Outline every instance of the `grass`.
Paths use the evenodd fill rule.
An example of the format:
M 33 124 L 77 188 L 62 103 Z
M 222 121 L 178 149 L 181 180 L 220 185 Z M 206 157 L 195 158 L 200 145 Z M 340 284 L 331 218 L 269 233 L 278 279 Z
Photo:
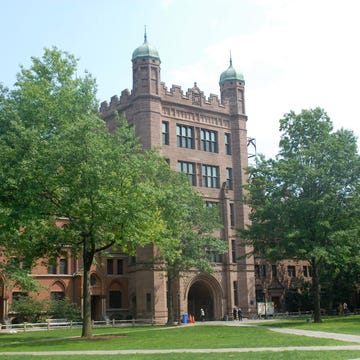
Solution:
M 354 315 L 355 316 L 333 317 L 324 317 L 321 323 L 307 323 L 305 318 L 301 319 L 283 320 L 276 322 L 265 322 L 258 325 L 269 326 L 288 328 L 292 328 L 315 331 L 321 331 L 347 334 L 360 335 L 360 316 Z
M 153 354 L 119 355 L 96 355 L 81 355 L 71 356 L 73 355 L 59 356 L 54 355 L 48 356 L 40 356 L 1 355 L 2 360 L 65 360 L 98 360 L 99 358 L 107 360 L 118 360 L 119 358 L 122 360 L 219 360 L 220 357 L 223 360 L 330 360 L 340 360 L 359 359 L 359 351 L 307 351 L 287 351 L 285 352 L 267 352 L 245 353 L 226 353 L 180 354 Z
M 94 328 L 94 338 L 89 340 L 79 338 L 80 334 L 80 329 L 56 330 L 18 333 L 14 334 L 0 333 L 0 351 L 14 352 L 27 351 L 81 351 L 85 350 L 166 349 L 206 349 L 276 347 L 304 346 L 339 345 L 351 345 L 351 344 L 329 339 L 324 339 L 285 334 L 274 333 L 264 327 L 233 327 L 217 325 L 194 325 L 171 328 L 161 327 Z M 194 360 L 205 359 L 210 360 L 222 358 L 222 360 L 233 359 L 297 359 L 301 360 L 320 359 L 355 359 L 360 358 L 360 351 L 338 350 L 340 351 L 294 351 L 272 352 L 222 353 L 202 353 L 142 354 L 121 355 L 121 360 L 166 360 Z M 341 318 L 329 318 L 320 324 L 307 324 L 305 320 L 289 320 L 274 322 L 266 322 L 256 325 L 289 327 L 313 330 L 329 331 L 359 335 L 360 316 Z M 99 355 L 70 355 L 62 356 L 53 354 L 49 356 L 43 354 L 40 359 L 68 360 L 83 359 L 90 360 L 99 358 Z M 1 360 L 34 359 L 39 357 L 26 355 L 1 355 Z M 101 355 L 101 358 L 112 359 L 118 359 L 120 355 Z

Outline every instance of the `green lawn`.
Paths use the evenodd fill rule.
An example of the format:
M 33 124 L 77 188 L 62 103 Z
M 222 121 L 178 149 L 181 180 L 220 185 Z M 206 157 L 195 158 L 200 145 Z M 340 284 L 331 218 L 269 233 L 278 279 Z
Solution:
M 360 335 L 360 315 L 351 315 L 353 316 L 331 317 L 325 317 L 322 319 L 322 323 L 307 323 L 306 318 L 300 319 L 286 320 L 282 320 L 275 322 L 266 322 L 258 324 L 264 326 L 271 326 L 289 328 L 293 328 L 316 331 L 320 331 L 340 333 L 358 335 Z
M 120 355 L 100 355 L 85 355 L 71 356 L 73 355 L 59 356 L 54 355 L 48 356 L 19 356 L 15 355 L 7 356 L 1 356 L 1 360 L 67 360 L 99 360 L 97 359 L 113 360 L 189 360 L 257 360 L 340 360 L 359 359 L 359 351 L 333 351 L 329 352 L 323 351 L 287 351 L 285 352 L 267 352 L 245 353 L 231 353 L 181 354 L 152 354 Z
M 324 339 L 286 334 L 275 333 L 263 327 L 235 327 L 216 325 L 188 325 L 171 328 L 163 327 L 156 327 L 100 328 L 94 329 L 94 339 L 88 340 L 79 338 L 81 331 L 77 329 L 25 332 L 19 332 L 14 334 L 0 333 L 0 351 L 18 352 L 22 351 L 113 350 L 138 349 L 204 349 L 278 347 L 300 346 L 351 345 L 351 344 L 329 339 Z M 213 360 L 221 358 L 222 360 L 231 359 L 307 359 L 360 359 L 360 351 L 290 351 L 278 352 L 218 353 L 195 354 L 191 353 L 121 355 L 122 360 L 132 359 L 137 360 L 197 360 L 202 359 Z M 348 317 L 344 318 L 328 318 L 321 324 L 307 324 L 305 320 L 290 320 L 275 322 L 265 322 L 260 325 L 301 328 L 311 330 L 329 331 L 355 334 L 359 334 L 360 317 Z M 43 355 L 42 360 L 50 359 L 61 360 L 97 359 L 100 355 L 71 355 L 61 356 L 53 355 L 49 356 Z M 1 360 L 33 359 L 37 356 L 2 355 Z M 118 359 L 120 355 L 101 355 L 101 358 L 112 359 Z

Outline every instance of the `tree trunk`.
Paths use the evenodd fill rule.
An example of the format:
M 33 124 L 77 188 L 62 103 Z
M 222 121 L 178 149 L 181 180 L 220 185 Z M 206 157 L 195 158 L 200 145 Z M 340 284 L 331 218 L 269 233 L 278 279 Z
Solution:
M 88 338 L 92 337 L 91 311 L 91 305 L 90 282 L 90 270 L 94 255 L 93 249 L 91 248 L 90 239 L 85 238 L 83 244 L 83 262 L 84 266 L 83 277 L 83 320 L 82 333 L 82 337 L 86 337 Z
M 313 289 L 314 307 L 314 321 L 315 323 L 319 323 L 323 320 L 321 320 L 320 297 L 320 286 L 318 268 L 318 263 L 317 261 L 314 257 L 311 262 L 312 268 L 313 268 L 312 285 Z
M 173 283 L 171 274 L 168 271 L 167 278 L 167 301 L 168 319 L 167 324 L 170 325 L 172 325 L 174 321 L 173 310 Z

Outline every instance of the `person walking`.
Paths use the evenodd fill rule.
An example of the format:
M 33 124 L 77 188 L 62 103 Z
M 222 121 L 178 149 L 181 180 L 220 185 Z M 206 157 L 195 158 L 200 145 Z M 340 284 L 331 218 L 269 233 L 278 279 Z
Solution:
M 205 321 L 205 312 L 203 308 L 202 309 L 201 307 L 200 312 L 201 321 Z
M 243 317 L 243 313 L 241 308 L 239 308 L 238 311 L 238 320 L 241 321 L 242 321 Z
M 233 312 L 233 320 L 236 320 L 237 316 L 237 311 L 236 307 L 234 307 Z

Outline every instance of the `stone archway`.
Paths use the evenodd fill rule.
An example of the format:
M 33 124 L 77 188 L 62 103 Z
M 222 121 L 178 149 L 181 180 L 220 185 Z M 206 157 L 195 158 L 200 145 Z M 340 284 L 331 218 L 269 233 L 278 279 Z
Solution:
M 203 308 L 205 312 L 205 316 L 206 320 L 216 320 L 221 317 L 222 310 L 221 305 L 222 294 L 221 289 L 218 283 L 215 279 L 211 277 L 206 277 L 200 276 L 195 278 L 190 287 L 188 293 L 187 299 L 188 309 L 188 313 L 194 316 L 196 321 L 200 321 L 200 309 Z

